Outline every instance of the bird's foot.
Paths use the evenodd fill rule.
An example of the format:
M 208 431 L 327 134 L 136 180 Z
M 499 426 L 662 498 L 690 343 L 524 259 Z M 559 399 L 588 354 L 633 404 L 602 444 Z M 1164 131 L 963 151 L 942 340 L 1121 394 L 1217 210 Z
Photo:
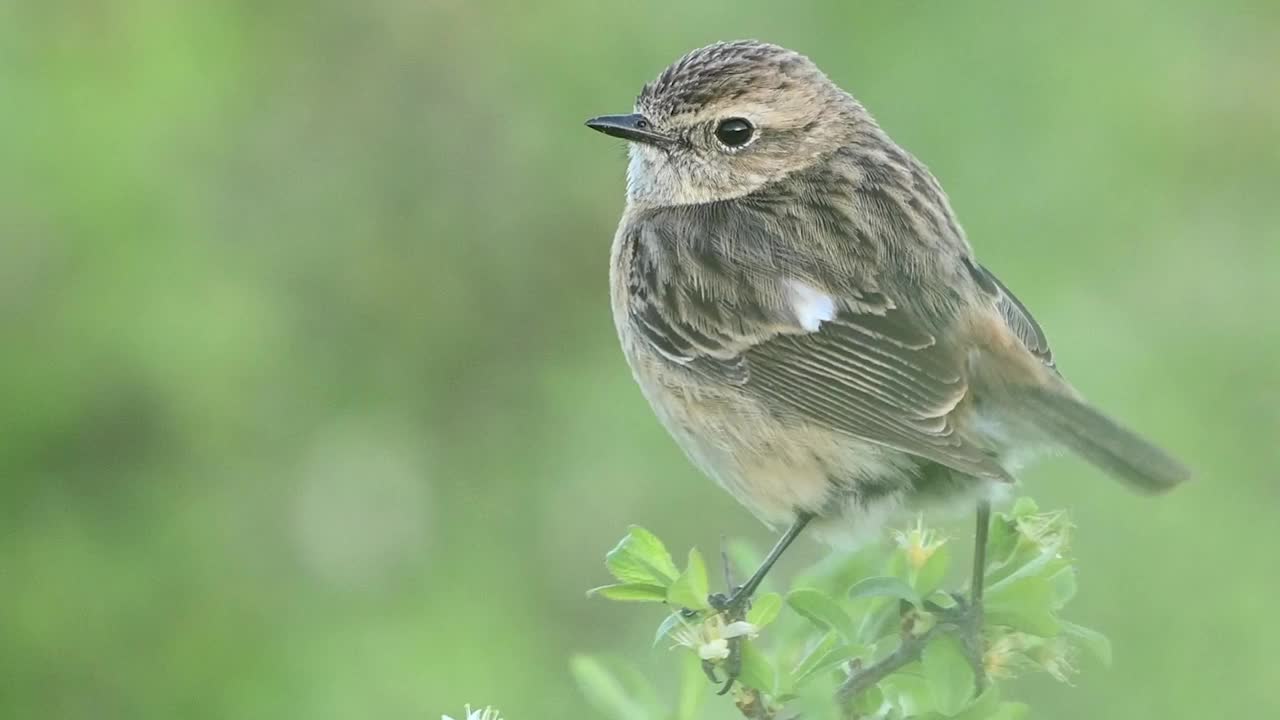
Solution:
M 737 586 L 729 593 L 713 593 L 708 596 L 708 604 L 720 616 L 725 626 L 745 619 L 747 613 L 750 608 L 750 594 L 744 586 Z M 723 684 L 715 674 L 715 665 L 707 661 L 703 661 L 703 670 L 714 684 L 721 685 L 717 695 L 726 695 L 733 687 L 737 678 L 741 673 L 742 663 L 742 636 L 727 638 L 728 654 L 720 664 L 726 676 Z
M 750 605 L 750 598 L 744 586 L 737 586 L 729 593 L 713 593 L 708 596 L 708 603 L 716 611 L 725 615 L 727 620 L 733 621 L 742 619 Z

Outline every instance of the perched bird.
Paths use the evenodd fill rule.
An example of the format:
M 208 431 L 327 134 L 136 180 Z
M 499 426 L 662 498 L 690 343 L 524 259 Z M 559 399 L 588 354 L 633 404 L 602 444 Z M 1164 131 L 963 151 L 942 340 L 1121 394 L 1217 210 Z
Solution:
M 1164 452 L 1087 404 L 1058 372 L 1045 334 L 1025 306 L 977 259 L 939 183 L 924 165 L 896 144 L 861 105 L 801 54 L 755 40 L 713 44 L 688 53 L 643 87 L 631 114 L 594 117 L 587 126 L 630 142 L 626 207 L 614 240 L 611 261 L 611 309 L 633 375 L 657 415 L 694 463 L 769 525 L 790 527 L 759 571 L 719 605 L 739 610 L 785 547 L 809 524 L 828 535 L 873 534 L 897 511 L 938 503 L 968 503 L 979 508 L 977 564 L 981 568 L 989 500 L 1038 449 L 1063 447 L 1138 490 L 1160 493 L 1189 478 L 1188 469 Z M 973 603 L 980 606 L 981 572 L 976 572 Z

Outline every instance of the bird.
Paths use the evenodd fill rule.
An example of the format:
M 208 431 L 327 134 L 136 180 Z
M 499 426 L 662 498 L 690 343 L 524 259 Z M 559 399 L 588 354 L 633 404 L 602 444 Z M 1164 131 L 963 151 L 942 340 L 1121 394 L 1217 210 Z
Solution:
M 980 614 L 983 558 L 991 507 L 1029 461 L 1049 450 L 1068 450 L 1138 491 L 1160 494 L 1191 477 L 1182 462 L 1089 404 L 1059 371 L 1045 332 L 1018 297 L 978 260 L 939 182 L 926 166 L 892 140 L 862 104 L 798 52 L 754 39 L 716 43 L 687 53 L 642 87 L 631 113 L 593 117 L 587 127 L 628 142 L 625 207 L 610 250 L 610 298 L 615 324 L 630 371 L 660 421 L 696 466 L 769 526 L 786 530 L 749 580 L 712 600 L 717 609 L 740 614 L 775 561 L 806 528 L 831 543 L 846 544 L 876 536 L 897 514 L 942 506 L 977 508 L 971 609 Z

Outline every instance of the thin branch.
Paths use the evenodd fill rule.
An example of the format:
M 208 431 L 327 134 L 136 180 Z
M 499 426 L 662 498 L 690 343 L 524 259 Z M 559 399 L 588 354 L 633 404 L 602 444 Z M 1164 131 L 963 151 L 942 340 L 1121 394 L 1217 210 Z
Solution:
M 761 692 L 755 689 L 749 689 L 739 695 L 735 703 L 742 715 L 750 720 L 774 720 L 775 714 L 764 698 Z
M 967 611 L 959 618 L 942 618 L 926 632 L 918 636 L 905 634 L 898 648 L 888 656 L 871 666 L 853 673 L 838 689 L 836 695 L 837 701 L 844 705 L 897 670 L 919 659 L 924 649 L 936 634 L 946 628 L 971 631 L 963 634 L 967 653 L 973 666 L 977 688 L 981 690 L 987 684 L 981 654 L 981 630 L 983 622 L 982 604 L 986 565 L 986 551 L 990 521 L 990 504 L 984 501 L 978 507 L 970 597 Z
M 894 652 L 874 664 L 851 675 L 837 690 L 836 698 L 842 705 L 847 703 L 897 670 L 919 659 L 924 649 L 937 633 L 941 631 L 946 623 L 940 622 L 919 636 L 906 636 Z

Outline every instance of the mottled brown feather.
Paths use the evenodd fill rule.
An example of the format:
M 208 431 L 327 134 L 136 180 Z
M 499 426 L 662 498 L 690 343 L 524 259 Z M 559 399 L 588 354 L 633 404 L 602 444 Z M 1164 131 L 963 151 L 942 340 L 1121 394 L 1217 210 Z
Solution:
M 887 235 L 916 231 L 903 215 L 907 196 L 932 203 L 936 199 L 911 194 L 921 184 L 907 185 L 901 202 L 882 193 L 871 195 L 859 180 L 819 178 L 824 187 L 848 192 L 844 198 L 812 193 L 802 175 L 747 197 L 716 203 L 645 210 L 632 220 L 625 241 L 631 243 L 630 308 L 637 329 L 653 348 L 671 360 L 716 381 L 734 384 L 764 399 L 780 413 L 790 415 L 983 477 L 1008 478 L 991 449 L 957 433 L 952 417 L 968 393 L 964 353 L 946 343 L 955 310 L 942 298 L 921 302 L 926 295 L 903 288 L 884 288 L 871 273 L 875 266 L 874 249 L 888 243 Z M 800 326 L 780 287 L 785 280 L 800 280 L 836 297 L 838 316 L 813 333 Z M 853 198 L 874 197 L 878 223 L 866 223 L 849 210 Z M 808 246 L 821 252 L 793 256 L 794 240 L 778 237 L 782 233 L 807 234 Z M 806 210 L 798 219 L 774 211 L 781 198 Z M 960 258 L 968 248 L 957 242 L 951 252 Z

